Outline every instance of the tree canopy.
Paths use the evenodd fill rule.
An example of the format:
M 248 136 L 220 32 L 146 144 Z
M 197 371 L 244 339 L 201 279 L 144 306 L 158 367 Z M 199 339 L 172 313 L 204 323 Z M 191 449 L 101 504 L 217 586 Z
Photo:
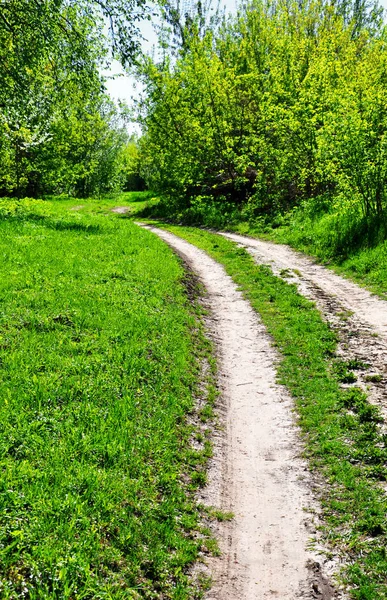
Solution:
M 159 62 L 149 58 L 143 62 L 141 71 L 146 91 L 139 106 L 139 118 L 143 126 L 142 153 L 143 172 L 151 188 L 167 192 L 172 211 L 189 213 L 192 219 L 200 220 L 203 211 L 221 208 L 223 215 L 237 208 L 242 214 L 254 216 L 284 212 L 313 200 L 313 207 L 341 206 L 340 210 L 359 211 L 365 215 L 381 214 L 387 206 L 387 70 L 386 33 L 380 8 L 357 0 L 333 3 L 320 0 L 301 2 L 253 0 L 235 16 L 227 20 L 216 30 L 207 30 L 202 36 L 191 27 L 189 46 L 175 59 L 165 56 Z
M 138 22 L 146 12 L 144 0 L 2 0 L 0 4 L 0 194 L 34 195 L 44 192 L 90 193 L 114 186 L 121 177 L 115 169 L 120 162 L 119 153 L 127 141 L 124 128 L 113 105 L 106 95 L 99 67 L 112 56 L 119 56 L 125 65 L 133 62 L 139 48 Z

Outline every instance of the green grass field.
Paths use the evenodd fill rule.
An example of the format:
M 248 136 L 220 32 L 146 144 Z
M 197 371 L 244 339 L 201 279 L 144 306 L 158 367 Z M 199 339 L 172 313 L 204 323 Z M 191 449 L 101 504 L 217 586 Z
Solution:
M 171 250 L 156 237 L 134 225 L 131 219 L 154 202 L 150 194 L 129 193 L 97 200 L 0 201 L 0 406 L 1 450 L 0 507 L 0 597 L 7 600 L 28 599 L 195 600 L 203 593 L 188 577 L 188 569 L 203 548 L 216 551 L 216 543 L 200 524 L 204 508 L 198 506 L 193 493 L 205 480 L 205 462 L 211 452 L 208 425 L 195 427 L 195 398 L 198 394 L 202 360 L 213 362 L 209 342 L 205 339 L 195 285 Z M 325 478 L 327 488 L 322 492 L 323 532 L 330 546 L 350 560 L 343 575 L 356 600 L 383 600 L 386 596 L 387 500 L 378 482 L 386 480 L 387 443 L 378 426 L 380 416 L 361 391 L 341 389 L 342 369 L 335 355 L 336 339 L 310 301 L 300 297 L 295 288 L 254 263 L 250 256 L 230 241 L 203 230 L 169 227 L 220 261 L 261 316 L 282 356 L 277 372 L 295 398 L 311 466 Z M 207 382 L 208 405 L 196 416 L 202 423 L 210 415 L 214 391 L 211 376 Z M 129 214 L 112 213 L 115 206 L 129 206 Z M 200 450 L 192 450 L 192 437 L 201 442 Z
M 201 359 L 209 352 L 202 333 L 199 308 L 188 301 L 183 267 L 167 246 L 155 237 L 109 209 L 137 199 L 127 194 L 124 198 L 96 201 L 0 202 L 0 430 L 0 597 L 6 599 L 177 599 L 199 598 L 186 577 L 187 566 L 196 558 L 200 543 L 197 538 L 199 512 L 192 491 L 204 480 L 203 467 L 208 449 L 193 451 L 189 442 L 196 429 L 187 423 L 186 415 L 193 412 Z M 83 209 L 70 210 L 75 205 L 84 205 Z

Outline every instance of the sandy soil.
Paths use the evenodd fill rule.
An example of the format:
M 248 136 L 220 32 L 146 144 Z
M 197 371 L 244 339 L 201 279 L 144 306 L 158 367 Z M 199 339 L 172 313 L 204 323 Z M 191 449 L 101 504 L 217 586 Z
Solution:
M 112 212 L 119 214 L 125 214 L 131 211 L 131 208 L 127 206 L 119 206 L 111 209 Z
M 265 329 L 257 316 L 221 266 L 203 252 L 185 241 L 167 232 L 149 227 L 181 255 L 202 282 L 208 292 L 204 302 L 209 309 L 209 325 L 219 356 L 219 386 L 221 391 L 219 417 L 225 427 L 216 434 L 214 456 L 209 469 L 209 484 L 203 493 L 203 500 L 208 504 L 234 513 L 235 517 L 231 522 L 218 524 L 222 557 L 208 559 L 214 585 L 206 597 L 210 600 L 296 600 L 300 598 L 338 598 L 323 573 L 328 564 L 308 548 L 313 526 L 310 510 L 317 510 L 311 479 L 304 462 L 300 457 L 302 449 L 292 413 L 293 404 L 285 389 L 276 383 L 275 365 L 277 356 Z
M 244 247 L 255 257 L 258 262 L 271 265 L 275 274 L 280 274 L 284 270 L 290 270 L 294 281 L 298 286 L 302 294 L 313 299 L 318 299 L 318 290 L 338 300 L 344 308 L 356 314 L 363 323 L 369 325 L 377 333 L 387 339 L 387 303 L 356 284 L 334 273 L 323 266 L 317 264 L 304 255 L 293 250 L 287 246 L 229 233 L 223 233 L 222 235 L 238 243 Z
M 339 341 L 338 356 L 344 360 L 357 359 L 367 367 L 356 371 L 357 380 L 355 384 L 364 388 L 370 395 L 370 401 L 379 406 L 385 419 L 383 427 L 387 431 L 387 302 L 381 299 L 350 281 L 339 276 L 323 266 L 314 263 L 312 259 L 285 246 L 236 234 L 225 233 L 221 234 L 235 242 L 250 252 L 258 263 L 269 265 L 275 274 L 285 279 L 290 283 L 295 283 L 302 294 L 314 301 L 324 317 L 338 334 Z M 375 374 L 380 381 L 371 381 Z

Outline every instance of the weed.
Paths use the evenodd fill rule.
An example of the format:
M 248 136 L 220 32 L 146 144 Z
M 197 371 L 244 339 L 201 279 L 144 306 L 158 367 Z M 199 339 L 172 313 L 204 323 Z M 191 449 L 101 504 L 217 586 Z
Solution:
M 339 382 L 344 383 L 352 383 L 356 382 L 357 378 L 349 369 L 348 362 L 340 360 L 336 360 L 333 364 L 333 370 Z
M 380 374 L 368 374 L 370 375 L 366 375 L 364 379 L 365 379 L 366 382 L 379 383 L 383 380 L 383 376 Z
M 350 359 L 345 362 L 347 369 L 352 370 L 363 370 L 368 369 L 370 365 L 369 364 L 364 362 L 357 358 L 353 358 L 355 359 Z
M 353 315 L 353 311 L 348 310 L 344 310 L 336 313 L 337 315 L 341 320 L 345 322 Z
M 209 517 L 218 521 L 221 522 L 231 521 L 234 517 L 234 513 L 230 512 L 226 512 L 216 508 L 212 507 L 207 507 L 206 511 Z
M 202 528 L 202 533 L 204 537 L 202 541 L 202 551 L 210 554 L 213 556 L 220 556 L 221 553 L 218 542 L 215 538 L 211 537 L 211 531 L 207 528 Z

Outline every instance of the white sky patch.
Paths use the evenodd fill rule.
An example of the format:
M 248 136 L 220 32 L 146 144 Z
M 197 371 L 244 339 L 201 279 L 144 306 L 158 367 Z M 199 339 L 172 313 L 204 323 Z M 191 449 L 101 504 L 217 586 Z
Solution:
M 109 95 L 116 103 L 120 100 L 124 102 L 131 108 L 133 104 L 134 99 L 138 98 L 142 89 L 142 84 L 132 75 L 127 74 L 118 60 L 113 60 L 110 69 L 102 71 L 102 75 L 108 78 L 105 84 Z M 142 49 L 149 54 L 156 50 L 157 44 L 157 36 L 153 26 L 154 18 L 153 21 L 144 20 L 140 25 L 141 32 L 144 38 L 142 45 Z M 237 0 L 226 0 L 220 5 L 229 13 L 236 12 Z M 128 129 L 129 133 L 141 134 L 140 126 L 137 123 L 133 122 L 128 124 Z

